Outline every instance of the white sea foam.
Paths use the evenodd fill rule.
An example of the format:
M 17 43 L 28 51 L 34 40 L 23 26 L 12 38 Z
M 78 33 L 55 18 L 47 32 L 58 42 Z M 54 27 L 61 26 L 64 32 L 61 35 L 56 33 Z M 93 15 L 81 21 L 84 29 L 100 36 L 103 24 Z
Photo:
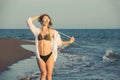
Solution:
M 114 52 L 111 50 L 106 50 L 106 52 L 104 56 L 103 57 L 104 60 L 110 60 L 110 58 L 108 56 Z
M 106 50 L 106 52 L 104 56 L 103 55 L 103 60 L 120 60 L 120 55 L 116 54 L 111 50 Z
M 80 56 L 80 55 L 65 53 L 67 54 L 63 54 L 64 56 L 69 58 L 70 61 L 74 61 L 76 62 L 83 61 L 87 61 L 91 59 L 86 56 Z

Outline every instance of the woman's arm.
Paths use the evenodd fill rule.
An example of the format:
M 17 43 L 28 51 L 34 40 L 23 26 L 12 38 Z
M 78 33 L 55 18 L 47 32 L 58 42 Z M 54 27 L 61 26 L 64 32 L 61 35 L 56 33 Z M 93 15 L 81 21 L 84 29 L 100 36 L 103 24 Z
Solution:
M 33 21 L 34 21 L 40 17 L 38 16 L 33 17 L 31 18 L 30 16 L 27 20 L 27 24 L 30 29 L 33 33 L 34 35 L 38 34 L 36 33 L 38 29 L 33 23 Z
M 32 22 L 39 18 L 41 16 L 34 16 L 36 17 L 32 17 Z
M 69 41 L 65 41 L 61 40 L 60 33 L 59 35 L 58 31 L 54 30 L 53 35 L 53 40 L 55 45 L 60 46 L 70 44 L 74 42 L 75 41 L 74 37 L 71 37 Z
M 69 41 L 62 41 L 62 45 L 71 44 L 75 41 L 74 37 L 71 37 Z

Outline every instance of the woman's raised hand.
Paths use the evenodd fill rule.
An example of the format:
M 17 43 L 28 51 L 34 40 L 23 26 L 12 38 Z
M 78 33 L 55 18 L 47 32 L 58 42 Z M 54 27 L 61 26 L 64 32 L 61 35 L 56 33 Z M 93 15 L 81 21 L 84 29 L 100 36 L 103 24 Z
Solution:
M 69 41 L 71 42 L 69 43 L 73 43 L 75 40 L 76 39 L 72 36 Z

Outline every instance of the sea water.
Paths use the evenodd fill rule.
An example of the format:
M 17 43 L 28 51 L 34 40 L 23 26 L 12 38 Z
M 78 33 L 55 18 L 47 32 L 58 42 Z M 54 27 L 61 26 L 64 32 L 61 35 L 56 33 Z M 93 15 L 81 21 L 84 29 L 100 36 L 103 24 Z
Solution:
M 113 54 L 117 54 L 119 57 L 120 53 L 120 29 L 60 29 L 57 31 L 59 31 L 66 34 L 70 36 L 74 36 L 75 37 L 75 41 L 73 44 L 65 46 L 60 49 L 59 50 L 59 56 L 56 63 L 55 64 L 55 68 L 53 74 L 53 80 L 120 80 L 120 60 L 104 60 L 103 57 L 105 54 L 107 50 L 112 50 Z M 39 71 L 39 69 L 36 62 L 35 56 L 30 57 L 32 58 L 22 60 L 10 66 L 9 65 L 9 69 L 1 73 L 0 74 L 0 80 L 16 80 L 21 77 L 30 76 L 30 74 L 35 73 L 33 72 Z M 0 31 L 0 38 L 13 38 L 27 40 L 34 40 L 34 37 L 30 30 L 26 29 L 9 29 L 5 30 L 3 29 L 1 30 Z M 68 40 L 70 39 L 66 37 L 61 35 L 61 38 L 64 40 Z M 29 45 L 28 45 L 29 47 L 31 46 Z

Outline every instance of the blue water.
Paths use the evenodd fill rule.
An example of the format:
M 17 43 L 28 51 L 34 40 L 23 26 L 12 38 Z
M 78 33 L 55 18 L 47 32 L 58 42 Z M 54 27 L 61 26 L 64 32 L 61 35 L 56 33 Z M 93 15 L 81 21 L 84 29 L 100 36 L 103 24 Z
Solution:
M 53 80 L 120 80 L 120 60 L 109 60 L 111 61 L 103 60 L 102 56 L 103 57 L 105 54 L 106 50 L 112 50 L 113 52 L 114 53 L 120 55 L 120 29 L 59 29 L 58 31 L 62 32 L 70 36 L 74 36 L 75 38 L 75 43 L 67 46 L 67 47 L 60 49 L 60 51 L 61 55 L 67 59 L 68 60 L 66 60 L 60 64 L 58 64 L 62 58 L 58 58 L 58 62 L 56 63 L 54 72 L 53 76 Z M 35 58 L 30 58 L 19 62 L 11 66 L 9 70 L 4 72 L 0 74 L 0 80 L 10 80 L 10 78 L 12 76 L 12 72 L 14 75 L 16 71 L 18 71 L 16 75 L 13 76 L 17 77 L 15 76 L 19 76 L 23 73 L 24 74 L 36 71 L 38 68 L 36 64 Z M 30 30 L 26 29 L 10 29 L 6 30 L 2 29 L 0 31 L 0 38 L 13 38 L 29 40 L 34 40 L 34 37 Z M 66 37 L 61 35 L 62 39 L 65 40 L 69 40 Z M 24 66 L 24 68 L 22 64 L 25 63 L 23 62 L 28 63 L 28 64 L 30 65 L 28 66 Z M 32 59 L 33 63 L 34 64 L 30 63 L 30 64 L 29 63 Z M 15 80 L 15 78 L 12 78 L 11 80 Z M 20 65 L 23 68 L 19 68 Z M 11 76 L 10 74 L 11 72 Z

